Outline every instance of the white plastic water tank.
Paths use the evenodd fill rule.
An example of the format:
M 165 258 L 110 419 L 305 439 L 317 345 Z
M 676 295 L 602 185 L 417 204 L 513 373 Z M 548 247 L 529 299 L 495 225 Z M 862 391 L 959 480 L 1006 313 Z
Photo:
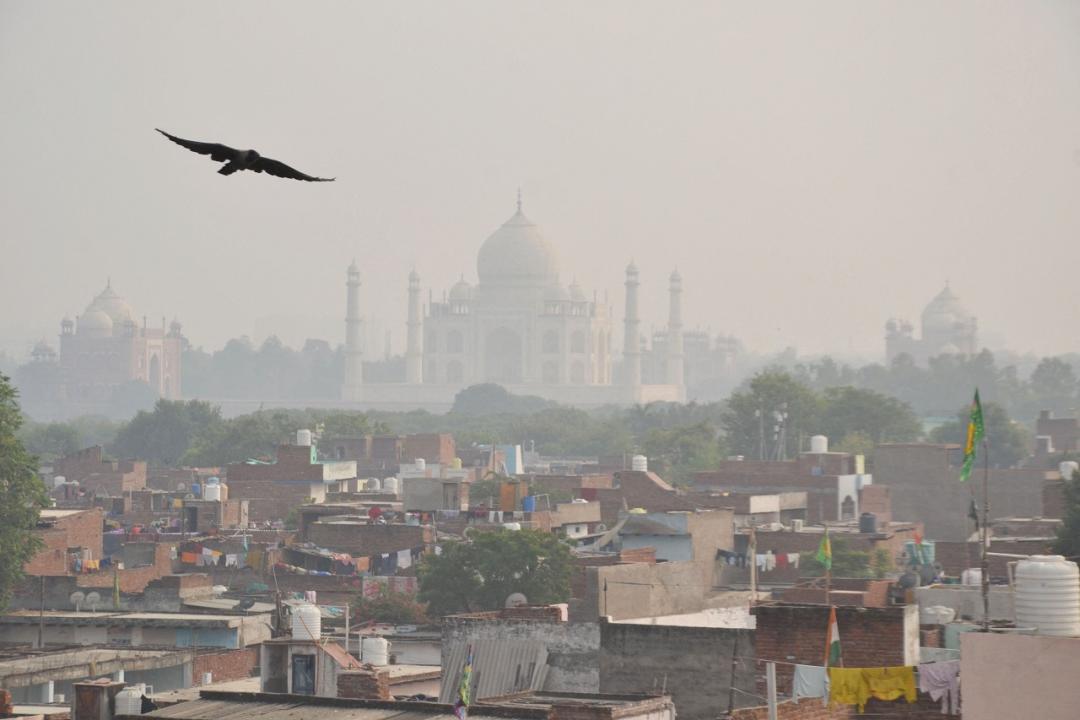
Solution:
M 631 459 L 631 468 L 633 471 L 644 472 L 648 471 L 648 460 L 646 456 L 642 455 L 634 455 Z
M 962 571 L 961 576 L 961 584 L 968 586 L 981 586 L 982 578 L 981 568 L 970 568 Z
M 206 484 L 207 486 L 214 485 L 219 485 L 221 481 L 219 477 L 215 476 L 212 476 L 207 479 Z
M 400 493 L 400 480 L 395 477 L 388 477 L 383 480 L 383 491 L 397 495 Z
M 216 484 L 212 485 L 208 484 L 204 489 L 203 498 L 208 501 L 221 501 L 221 486 Z
M 522 527 L 520 522 L 509 522 L 501 524 L 504 529 L 511 531 L 521 531 Z
M 390 643 L 382 637 L 363 637 L 361 643 L 361 661 L 367 663 L 378 666 L 384 666 L 389 664 L 389 655 Z
M 792 530 L 795 532 L 801 532 L 804 527 L 804 520 L 796 518 L 792 520 Z
M 944 625 L 950 623 L 955 617 L 956 613 L 954 609 L 946 606 L 938 605 L 932 605 L 930 606 L 920 606 L 919 612 L 920 616 L 920 624 L 935 624 Z
M 828 452 L 828 438 L 823 435 L 813 435 L 810 440 L 810 452 L 814 454 L 823 454 Z
M 293 639 L 308 640 L 319 640 L 321 636 L 321 613 L 316 606 L 309 604 L 303 604 L 292 609 L 291 629 Z
M 312 432 L 308 429 L 299 429 L 296 434 L 296 444 L 299 446 L 311 446 L 312 442 Z
M 415 458 L 415 469 L 419 472 L 424 472 L 426 469 L 426 460 L 423 458 Z
M 1080 471 L 1080 464 L 1076 461 L 1064 461 L 1059 464 L 1059 471 L 1063 479 L 1070 480 L 1079 469 Z
M 140 715 L 142 712 L 142 690 L 136 685 L 132 685 L 124 688 L 115 696 L 115 709 L 117 715 Z
M 1061 636 L 1080 636 L 1080 570 L 1075 562 L 1068 561 L 1061 555 L 1035 555 L 1018 563 L 1015 570 L 1015 587 L 1014 600 L 1017 626 L 1035 626 L 1037 634 Z
M 62 486 L 66 483 L 66 477 L 62 475 L 56 475 L 53 480 L 53 484 L 54 488 Z

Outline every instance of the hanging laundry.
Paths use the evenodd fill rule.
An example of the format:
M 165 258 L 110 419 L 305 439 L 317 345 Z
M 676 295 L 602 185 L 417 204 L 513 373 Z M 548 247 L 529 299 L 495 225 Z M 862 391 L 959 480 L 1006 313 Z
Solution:
M 411 567 L 412 561 L 411 550 L 405 549 L 397 552 L 397 569 L 405 569 Z
M 368 572 L 370 568 L 370 557 L 355 557 L 354 560 L 357 573 L 364 572 Z
M 870 696 L 870 689 L 862 668 L 852 668 L 828 667 L 830 701 L 834 703 L 858 706 L 859 712 L 863 712 L 866 702 Z
M 181 555 L 181 562 L 185 564 L 195 564 L 200 556 L 196 553 L 192 552 L 182 552 Z
M 776 557 L 771 550 L 764 555 L 766 560 L 765 567 L 765 571 L 771 571 L 775 569 L 776 565 Z
M 775 563 L 777 569 L 786 569 L 788 566 L 788 562 L 787 555 L 783 553 L 775 554 Z
M 917 695 L 914 676 L 914 666 L 898 666 L 896 667 L 864 668 L 863 671 L 870 690 L 871 696 L 881 700 L 891 701 L 904 697 L 908 703 L 916 703 Z
M 800 553 L 787 553 L 787 560 L 790 566 L 797 569 L 799 568 L 800 557 Z
M 792 699 L 796 703 L 802 698 L 822 698 L 823 704 L 827 705 L 829 696 L 829 679 L 827 668 L 819 666 L 802 665 L 796 664 L 794 670 L 792 685 Z
M 918 668 L 919 680 L 918 687 L 919 691 L 929 694 L 932 700 L 942 700 L 941 711 L 944 714 L 960 715 L 960 660 L 949 660 L 937 662 L 920 664 Z
M 766 567 L 767 559 L 765 554 L 760 553 L 755 555 L 755 564 L 759 570 L 764 571 Z
M 176 560 L 178 556 L 178 548 L 174 545 L 170 547 L 170 560 Z
M 226 567 L 238 567 L 238 560 L 236 554 L 226 554 L 225 559 L 225 563 Z

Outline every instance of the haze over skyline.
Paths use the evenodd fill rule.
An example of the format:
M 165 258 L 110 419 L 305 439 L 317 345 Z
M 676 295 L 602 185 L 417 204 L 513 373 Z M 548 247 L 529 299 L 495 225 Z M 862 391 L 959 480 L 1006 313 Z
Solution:
M 0 82 L 8 110 L 0 116 L 0 249 L 7 261 L 0 286 L 0 349 L 22 355 L 41 337 L 55 343 L 60 317 L 79 314 L 108 278 L 141 316 L 179 318 L 192 344 L 214 350 L 273 316 L 321 318 L 310 333 L 336 344 L 344 337 L 345 268 L 355 256 L 362 271 L 364 311 L 393 332 L 395 351 L 403 347 L 407 274 L 414 266 L 437 297 L 462 275 L 475 283 L 478 247 L 513 213 L 516 188 L 524 192 L 524 209 L 560 253 L 562 280 L 609 293 L 620 333 L 623 270 L 632 257 L 641 269 L 643 331 L 665 324 L 668 275 L 676 265 L 684 277 L 684 325 L 735 335 L 751 350 L 883 356 L 883 323 L 894 314 L 913 320 L 947 281 L 980 322 L 980 334 L 1020 351 L 1055 354 L 1080 350 L 1065 329 L 1080 323 L 1072 272 L 1080 260 L 1080 63 L 1080 6 L 1063 2 L 1008 5 L 833 2 L 779 9 L 711 2 L 671 6 L 622 3 L 322 3 L 303 6 L 280 3 L 169 4 L 17 2 L 0 5 Z M 164 141 L 154 127 L 188 138 L 252 148 L 338 182 L 312 186 L 248 173 L 222 178 L 213 163 Z

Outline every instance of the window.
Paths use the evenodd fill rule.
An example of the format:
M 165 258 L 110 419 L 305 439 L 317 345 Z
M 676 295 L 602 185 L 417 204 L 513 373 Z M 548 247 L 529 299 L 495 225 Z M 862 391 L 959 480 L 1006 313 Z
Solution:
M 543 334 L 541 349 L 543 353 L 559 353 L 559 337 L 557 332 L 553 330 L 548 330 Z
M 453 360 L 448 362 L 446 368 L 446 382 L 461 382 L 463 379 L 463 367 L 461 361 Z
M 555 384 L 559 382 L 558 371 L 558 367 L 556 363 L 552 361 L 545 361 L 542 366 L 542 382 L 546 384 Z
M 571 352 L 576 353 L 585 353 L 585 336 L 583 331 L 578 330 L 573 332 L 571 339 Z
M 427 335 L 425 350 L 429 353 L 434 353 L 438 351 L 438 334 L 434 331 L 430 331 Z
M 452 330 L 447 334 L 447 353 L 459 353 L 463 352 L 463 337 L 460 331 Z
M 571 367 L 571 382 L 575 384 L 583 384 L 585 381 L 585 375 L 584 364 L 580 361 L 575 361 Z

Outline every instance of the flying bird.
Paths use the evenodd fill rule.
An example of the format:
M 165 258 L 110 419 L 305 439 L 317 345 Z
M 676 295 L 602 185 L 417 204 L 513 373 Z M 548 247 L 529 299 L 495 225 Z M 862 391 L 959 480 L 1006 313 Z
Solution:
M 222 144 L 201 142 L 183 139 L 172 135 L 162 130 L 156 130 L 173 142 L 194 152 L 210 156 L 212 160 L 227 163 L 217 171 L 223 175 L 230 175 L 241 170 L 249 170 L 258 173 L 265 172 L 274 176 L 311 182 L 330 182 L 336 178 L 320 178 L 307 175 L 281 162 L 261 155 L 253 149 L 238 150 Z

